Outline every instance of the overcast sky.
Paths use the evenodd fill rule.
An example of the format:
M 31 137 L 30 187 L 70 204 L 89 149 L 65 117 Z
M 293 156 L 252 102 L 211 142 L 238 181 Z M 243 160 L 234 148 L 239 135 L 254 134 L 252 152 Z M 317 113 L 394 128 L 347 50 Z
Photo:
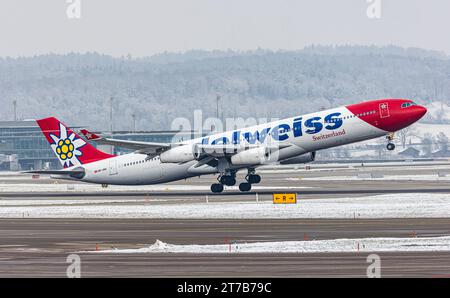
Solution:
M 258 48 L 291 50 L 314 44 L 341 44 L 384 45 L 391 44 L 407 47 L 417 47 L 442 51 L 450 55 L 450 0 L 372 0 L 381 2 L 381 19 L 371 19 L 367 16 L 368 0 L 91 0 L 0 0 L 0 56 L 27 56 L 39 54 L 95 51 L 116 56 L 131 54 L 135 57 L 147 56 L 166 51 L 180 52 L 192 49 L 218 49 L 249 50 Z M 81 19 L 69 19 L 66 11 L 70 1 L 81 1 Z

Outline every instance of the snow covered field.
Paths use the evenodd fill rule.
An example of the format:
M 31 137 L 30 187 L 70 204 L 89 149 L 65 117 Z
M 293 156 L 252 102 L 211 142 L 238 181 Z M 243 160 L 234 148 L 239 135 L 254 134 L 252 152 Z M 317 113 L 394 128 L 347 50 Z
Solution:
M 286 180 L 293 181 L 299 180 L 314 181 L 338 181 L 342 180 L 346 181 L 351 180 L 378 180 L 401 181 L 450 181 L 450 175 L 440 177 L 436 174 L 424 175 L 383 175 L 380 173 L 383 176 L 378 178 L 376 177 L 371 178 L 367 177 L 367 179 L 361 172 L 362 176 L 360 177 L 356 174 L 352 176 L 324 176 L 316 177 L 294 178 L 286 178 Z M 379 173 L 374 172 L 372 174 L 376 175 Z
M 100 206 L 97 200 L 82 200 L 82 205 L 70 205 L 71 199 L 64 200 L 64 204 L 48 200 L 49 206 L 39 206 L 43 200 L 26 200 L 28 206 L 10 206 L 14 204 L 24 204 L 7 199 L 0 199 L 0 218 L 141 218 L 162 218 L 185 219 L 212 218 L 256 219 L 275 218 L 405 218 L 438 217 L 450 218 L 450 194 L 423 193 L 393 194 L 351 198 L 345 198 L 313 199 L 303 200 L 300 192 L 297 204 L 283 205 L 275 205 L 271 202 L 256 202 L 253 197 L 249 197 L 249 202 L 215 202 L 213 197 L 209 198 L 209 203 L 193 203 L 165 204 L 149 201 L 134 202 L 130 201 L 131 204 L 120 204 L 112 199 L 108 202 L 104 200 Z
M 426 251 L 450 251 L 450 237 L 432 237 L 428 238 L 373 238 L 351 239 L 318 240 L 308 241 L 293 241 L 271 242 L 239 243 L 207 245 L 177 245 L 165 243 L 158 240 L 152 245 L 146 247 L 134 249 L 118 249 L 97 251 L 94 253 L 195 253 L 203 253 L 207 254 L 212 253 L 326 253 L 358 252 L 365 252 Z
M 406 169 L 410 170 L 413 169 L 418 171 L 425 170 L 436 171 L 436 176 L 438 172 L 445 172 L 450 173 L 450 164 L 443 164 L 437 165 L 421 163 L 416 163 L 413 167 L 409 162 L 395 163 L 370 163 L 366 162 L 362 168 L 361 163 L 346 164 L 342 164 L 338 166 L 332 167 L 331 166 L 325 167 L 318 167 L 322 165 L 316 164 L 310 164 L 311 169 L 306 170 L 305 166 L 289 167 L 282 167 L 275 169 L 269 169 L 259 170 L 260 173 L 265 174 L 279 174 L 302 173 L 307 173 L 320 172 L 324 173 L 329 172 L 341 172 L 344 168 L 344 170 L 367 171 L 373 171 L 388 172 L 393 170 Z
M 13 206 L 28 206 L 32 207 L 37 206 L 55 206 L 78 205 L 84 205 L 107 204 L 122 204 L 120 203 L 134 204 L 146 202 L 150 202 L 152 198 L 148 197 L 147 199 L 117 199 L 112 198 L 110 199 L 37 199 L 0 199 L 0 207 Z

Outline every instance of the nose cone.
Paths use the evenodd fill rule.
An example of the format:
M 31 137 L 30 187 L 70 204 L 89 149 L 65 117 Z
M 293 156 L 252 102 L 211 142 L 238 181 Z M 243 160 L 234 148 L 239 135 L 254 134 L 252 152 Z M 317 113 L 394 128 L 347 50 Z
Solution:
M 382 123 L 383 127 L 382 129 L 390 131 L 396 131 L 404 128 L 416 122 L 420 119 L 426 114 L 427 110 L 425 107 L 418 105 L 411 106 L 401 107 L 397 109 L 394 108 L 391 115 L 392 117 L 382 118 Z
M 418 105 L 413 109 L 411 117 L 417 121 L 423 117 L 427 112 L 427 109 L 425 107 Z

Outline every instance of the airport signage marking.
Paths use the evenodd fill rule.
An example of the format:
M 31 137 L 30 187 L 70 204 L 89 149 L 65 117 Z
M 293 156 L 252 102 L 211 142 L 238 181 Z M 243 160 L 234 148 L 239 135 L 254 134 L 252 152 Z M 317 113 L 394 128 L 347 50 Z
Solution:
M 296 193 L 274 193 L 273 196 L 273 203 L 276 204 L 296 204 L 297 202 L 297 198 Z

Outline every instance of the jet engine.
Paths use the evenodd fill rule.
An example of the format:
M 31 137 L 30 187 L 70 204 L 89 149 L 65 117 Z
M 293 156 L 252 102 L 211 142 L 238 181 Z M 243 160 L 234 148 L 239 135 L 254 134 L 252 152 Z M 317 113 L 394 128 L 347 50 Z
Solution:
M 232 156 L 231 157 L 231 163 L 234 165 L 256 165 L 263 164 L 268 161 L 269 161 L 271 156 L 271 152 L 269 148 L 265 147 L 256 147 L 258 148 L 249 149 L 238 153 Z
M 280 164 L 286 165 L 287 164 L 301 164 L 308 163 L 314 161 L 316 156 L 316 151 L 307 153 L 294 157 L 286 159 L 282 161 L 280 161 Z
M 191 161 L 195 159 L 194 147 L 191 145 L 183 145 L 175 147 L 174 147 L 160 154 L 160 161 L 163 163 L 181 163 Z

